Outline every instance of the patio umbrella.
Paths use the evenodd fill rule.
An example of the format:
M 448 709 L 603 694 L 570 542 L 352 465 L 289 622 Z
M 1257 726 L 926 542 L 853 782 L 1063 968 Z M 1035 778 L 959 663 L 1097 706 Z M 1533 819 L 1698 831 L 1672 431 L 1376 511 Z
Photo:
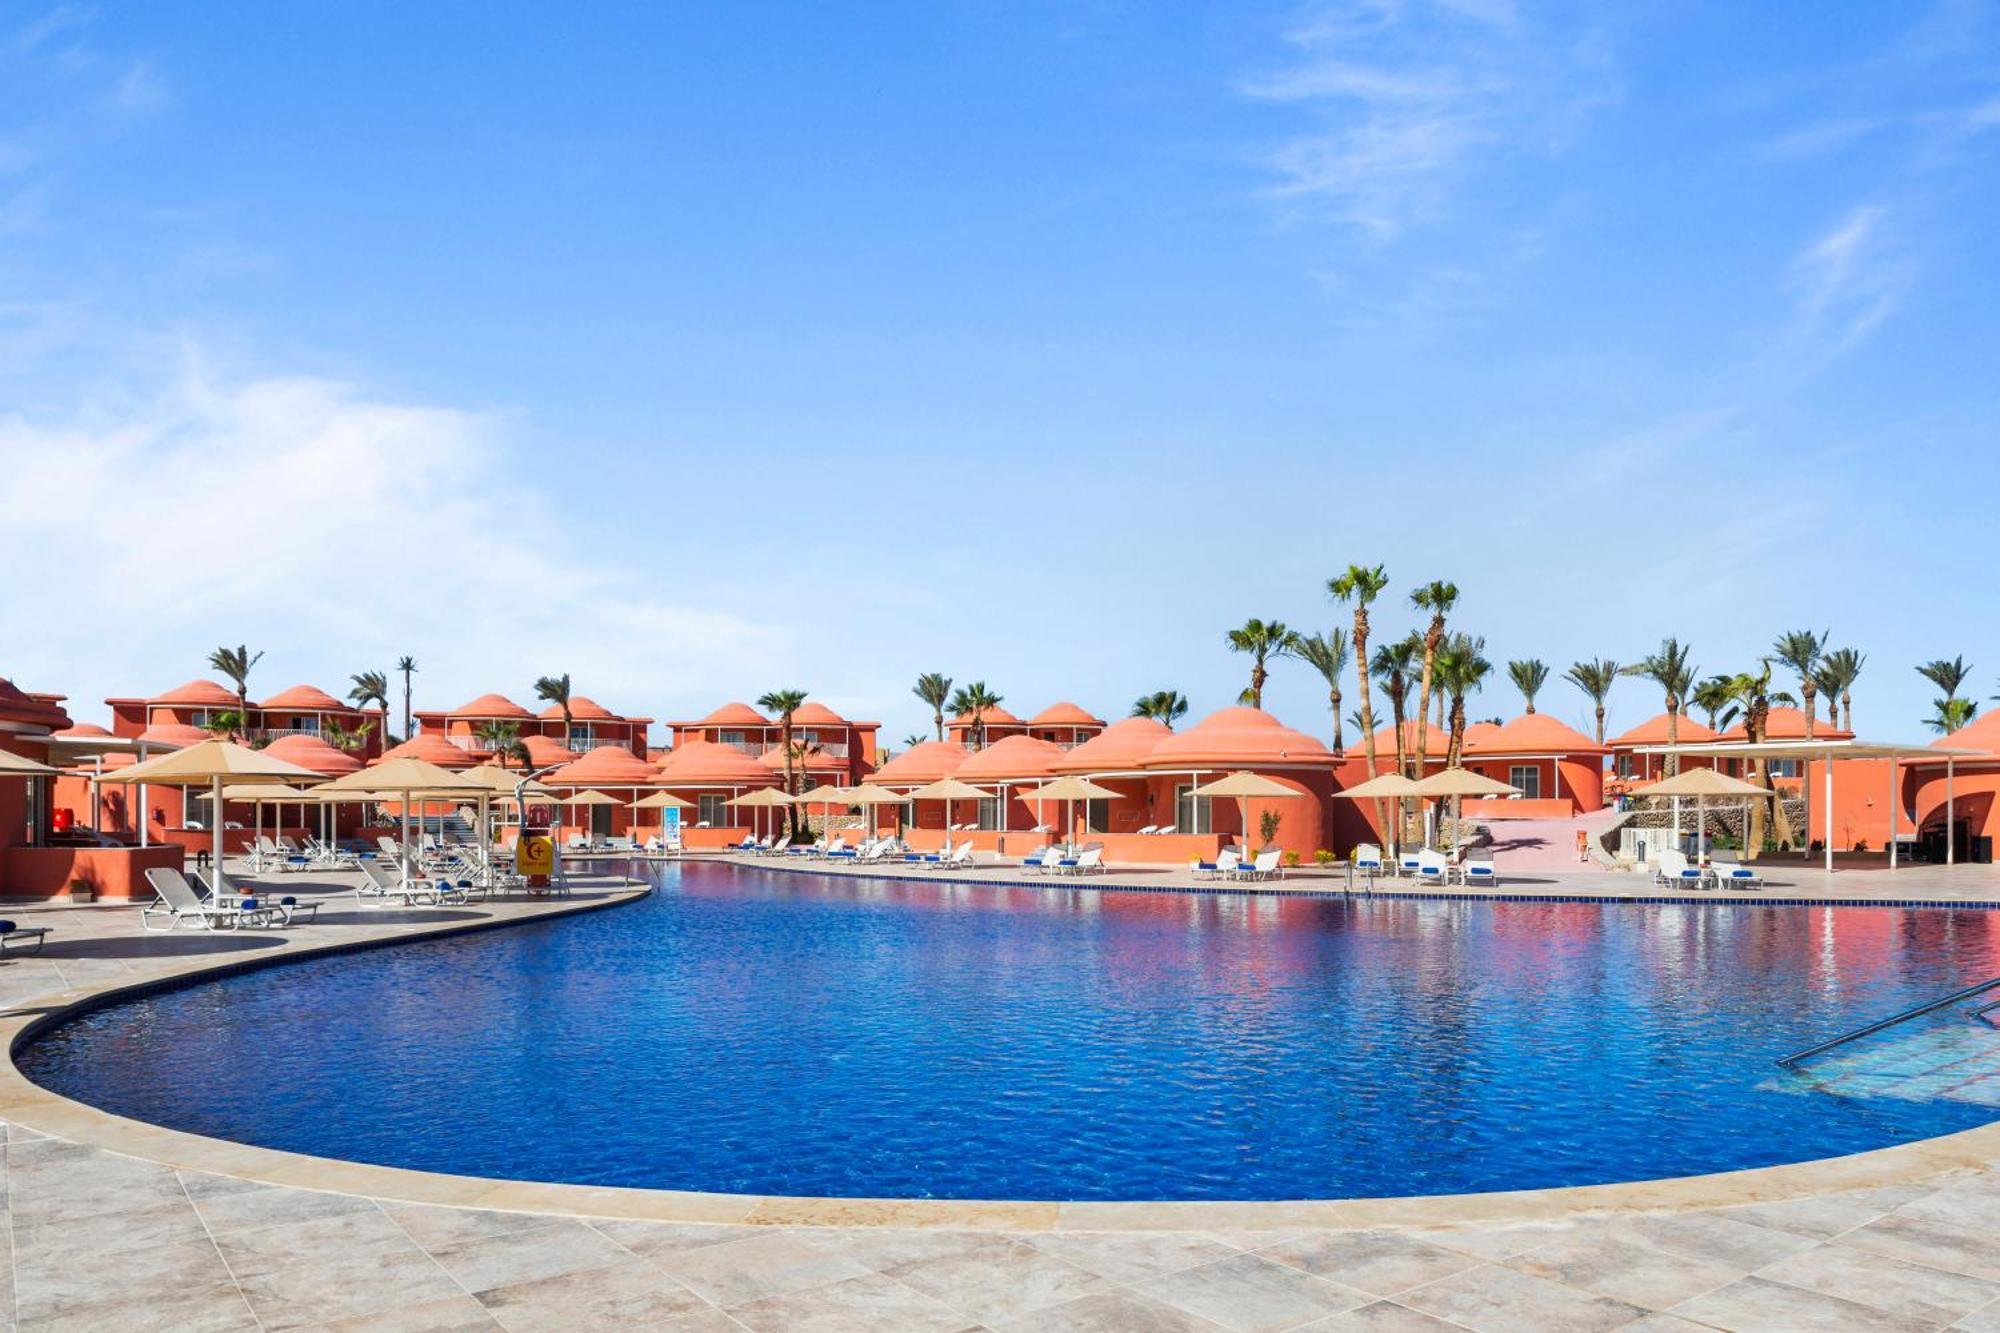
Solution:
M 209 740 L 102 775 L 100 781 L 181 786 L 185 788 L 209 786 L 212 797 L 213 858 L 216 895 L 220 896 L 225 889 L 222 788 L 229 779 L 272 779 L 318 783 L 324 776 L 306 768 L 232 742 Z
M 1518 789 L 1508 784 L 1462 768 L 1449 768 L 1414 782 L 1412 795 L 1428 798 L 1452 798 L 1455 817 L 1461 807 L 1456 803 L 1466 796 L 1490 796 L 1519 795 Z
M 59 770 L 5 750 L 0 750 L 0 776 L 34 777 L 56 775 Z
M 561 805 L 589 808 L 612 807 L 622 804 L 617 798 L 596 790 L 586 790 L 559 800 Z
M 836 806 L 844 808 L 848 805 L 846 789 L 836 785 L 819 787 L 790 798 L 792 802 L 804 809 L 816 804 L 820 806 L 823 817 L 830 822 L 832 809 Z
M 1393 799 L 1399 802 L 1415 794 L 1417 782 L 1400 773 L 1391 772 L 1380 775 L 1334 793 L 1337 798 L 1359 800 L 1376 800 Z M 1383 818 L 1384 813 L 1378 805 L 1378 819 L 1382 819 L 1394 850 L 1400 850 L 1400 833 L 1403 822 L 1400 811 L 1393 824 Z
M 1228 776 L 1192 790 L 1189 795 L 1200 797 L 1232 797 L 1238 799 L 1245 846 L 1249 845 L 1248 801 L 1253 798 L 1271 799 L 1297 797 L 1301 793 L 1295 788 L 1259 774 L 1246 771 L 1238 771 Z
M 733 795 L 725 804 L 752 809 L 774 809 L 791 807 L 795 800 L 780 788 L 764 787 L 739 795 Z M 671 798 L 683 806 L 690 804 L 677 798 Z M 769 836 L 768 825 L 765 836 Z
M 906 795 L 875 785 L 864 783 L 858 786 L 846 789 L 845 794 L 848 803 L 870 811 L 870 831 L 872 836 L 875 825 L 873 810 L 883 805 L 898 805 L 906 803 L 909 799 Z
M 483 797 L 490 794 L 486 788 L 451 771 L 422 760 L 407 756 L 388 760 L 326 782 L 318 789 L 323 792 L 345 791 L 379 793 L 374 799 L 401 799 L 401 867 L 405 888 L 409 879 L 409 808 L 412 797 L 434 795 L 449 797 Z
M 1677 846 L 1680 829 L 1680 797 L 1693 795 L 1697 801 L 1697 860 L 1705 856 L 1704 845 L 1706 801 L 1709 797 L 1769 798 L 1777 795 L 1774 791 L 1724 774 L 1712 768 L 1693 768 L 1631 792 L 1633 796 L 1669 796 L 1673 798 L 1673 830 Z
M 992 793 L 952 777 L 947 777 L 907 793 L 904 799 L 911 801 L 936 799 L 944 801 L 947 826 L 947 842 L 952 819 L 952 803 L 960 799 L 984 800 L 990 798 Z
M 255 784 L 241 784 L 225 787 L 222 792 L 224 800 L 253 802 L 255 833 L 260 840 L 262 836 L 262 810 L 265 803 L 297 802 L 302 806 L 312 799 L 309 789 L 296 788 L 273 782 Z M 274 839 L 281 834 L 282 819 L 280 814 L 276 821 L 280 827 L 274 830 Z M 261 847 L 252 856 L 261 867 Z

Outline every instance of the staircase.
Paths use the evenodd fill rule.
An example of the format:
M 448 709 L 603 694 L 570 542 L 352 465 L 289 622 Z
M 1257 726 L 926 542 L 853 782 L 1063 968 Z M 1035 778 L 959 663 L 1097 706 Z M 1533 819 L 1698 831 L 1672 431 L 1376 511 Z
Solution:
M 2000 1108 L 2000 1029 L 1959 1009 L 1933 1014 L 1926 1023 L 1873 1037 L 1826 1055 L 1788 1075 L 1780 1075 L 1765 1086 L 1771 1090 L 1798 1093 L 1823 1092 L 1855 1098 L 1888 1098 L 1919 1101 L 1950 1100 Z

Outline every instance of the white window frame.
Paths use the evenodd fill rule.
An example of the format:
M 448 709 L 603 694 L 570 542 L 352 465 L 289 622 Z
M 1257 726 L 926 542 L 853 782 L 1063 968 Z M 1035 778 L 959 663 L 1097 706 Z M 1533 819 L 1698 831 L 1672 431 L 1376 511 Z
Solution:
M 1541 799 L 1540 776 L 1540 764 L 1510 764 L 1508 772 L 1508 783 L 1521 791 L 1524 799 Z

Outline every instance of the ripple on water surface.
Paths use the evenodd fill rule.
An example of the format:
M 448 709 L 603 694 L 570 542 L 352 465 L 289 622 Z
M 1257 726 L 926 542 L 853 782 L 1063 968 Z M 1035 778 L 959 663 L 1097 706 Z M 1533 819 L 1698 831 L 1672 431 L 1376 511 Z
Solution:
M 495 1177 L 755 1193 L 1065 1199 L 1283 1199 L 1517 1189 L 1689 1174 L 1842 1154 L 1981 1124 L 1994 1112 L 1973 1104 L 1817 1094 L 1771 1065 L 1786 1050 L 2000 970 L 2000 912 L 1870 908 L 1808 909 L 1260 898 L 845 880 L 691 862 L 662 870 L 662 891 L 633 905 L 556 921 L 266 969 L 106 1008 L 55 1030 L 20 1057 L 42 1084 L 114 1112 L 205 1134 L 322 1156 Z

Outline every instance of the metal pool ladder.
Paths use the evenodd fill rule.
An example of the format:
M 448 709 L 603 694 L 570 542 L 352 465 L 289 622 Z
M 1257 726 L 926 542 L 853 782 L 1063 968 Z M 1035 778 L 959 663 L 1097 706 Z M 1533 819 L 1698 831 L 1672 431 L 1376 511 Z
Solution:
M 2000 988 L 2000 977 L 1995 977 L 1940 998 L 1903 1011 L 1887 1018 L 1853 1030 L 1784 1057 L 1776 1062 L 1782 1067 L 1793 1067 L 1828 1051 L 1910 1020 L 1982 994 Z M 1971 1010 L 1972 1016 L 1983 1018 L 1991 1025 L 1990 1012 L 2000 1008 L 2000 1000 Z

